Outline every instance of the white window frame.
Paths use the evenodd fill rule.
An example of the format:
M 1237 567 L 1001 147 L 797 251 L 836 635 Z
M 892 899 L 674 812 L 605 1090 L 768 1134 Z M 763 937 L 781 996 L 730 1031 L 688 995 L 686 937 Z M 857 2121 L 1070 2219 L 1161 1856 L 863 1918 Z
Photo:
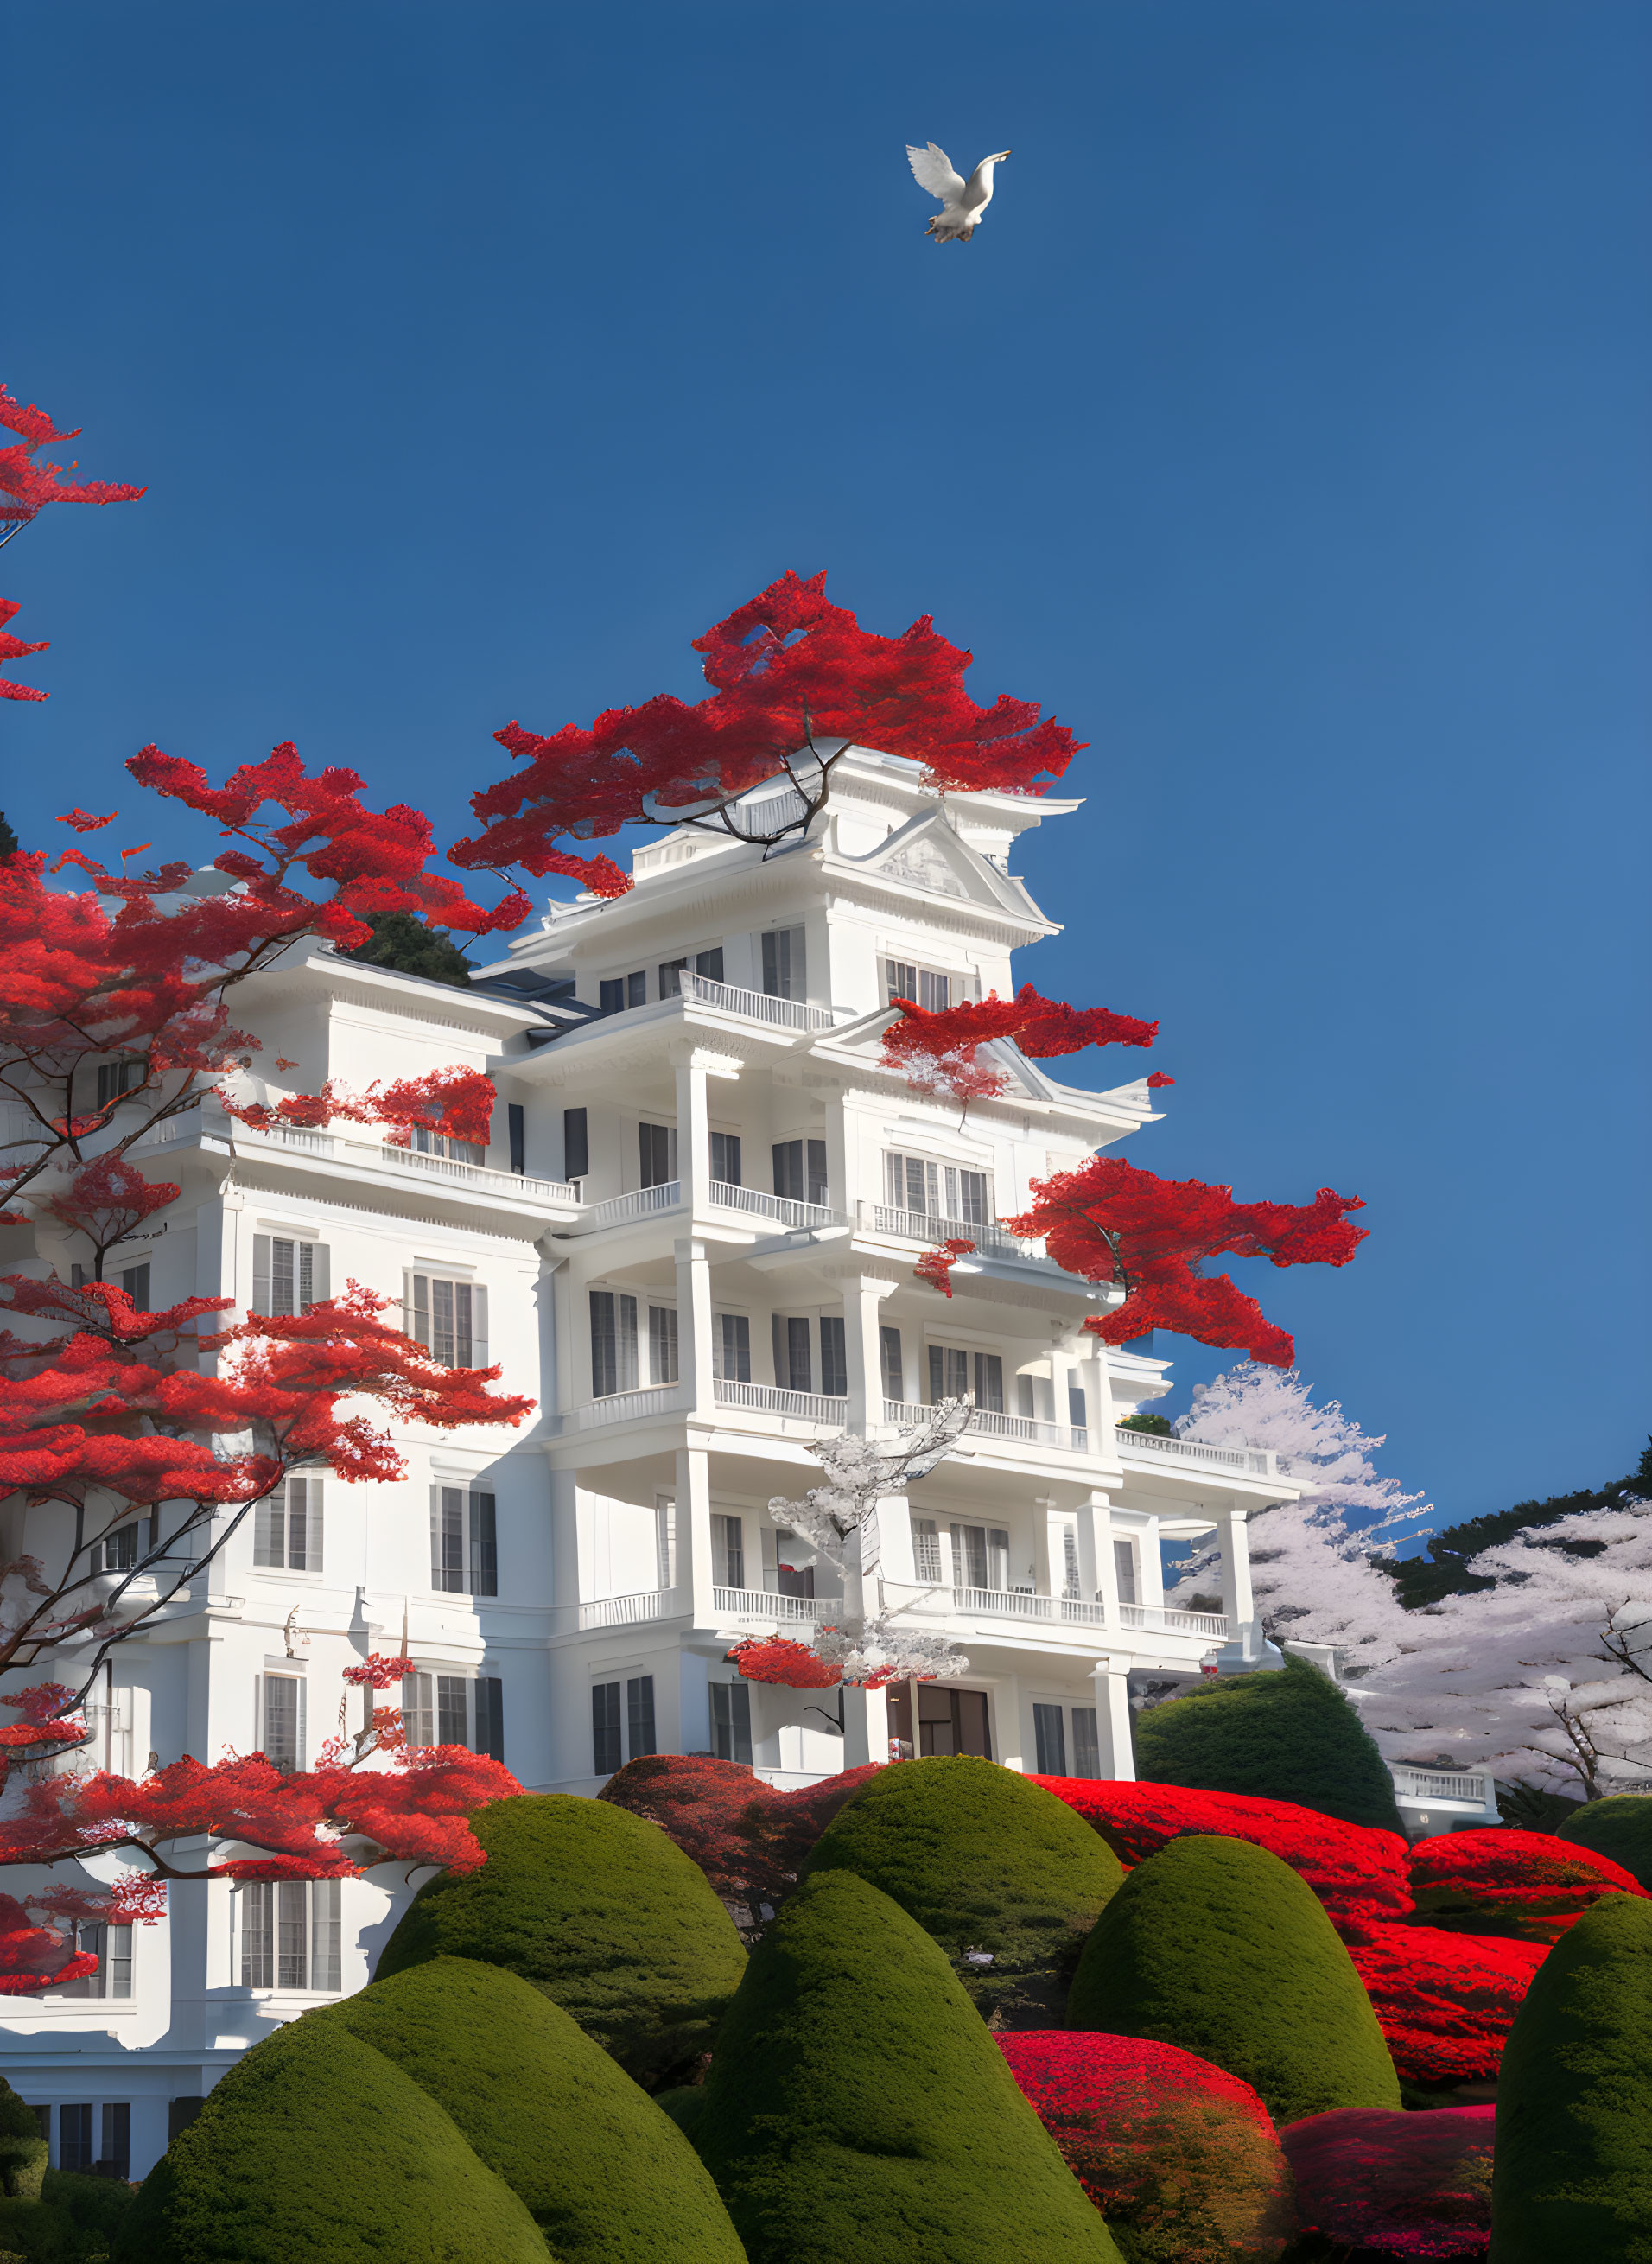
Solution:
M 503 1748 L 503 1679 L 497 1673 L 417 1666 L 401 1685 L 401 1709 L 409 1745 L 457 1745 L 473 1752 L 491 1753 L 495 1744 Z M 503 1760 L 503 1750 L 492 1756 Z
M 240 1955 L 237 1966 L 242 1988 L 257 1992 L 337 1996 L 342 1994 L 342 1883 L 341 1880 L 243 1881 L 237 1888 Z M 291 1977 L 295 1963 L 301 1969 L 302 1979 Z
M 421 1344 L 436 1361 L 451 1368 L 472 1368 L 488 1366 L 488 1291 L 484 1285 L 459 1272 L 444 1273 L 422 1267 L 407 1269 L 404 1285 L 404 1332 Z
M 323 1481 L 319 1474 L 308 1470 L 291 1472 L 272 1493 L 254 1506 L 253 1564 L 257 1571 L 279 1571 L 310 1578 L 319 1577 L 323 1568 Z M 293 1545 L 295 1532 L 302 1535 L 296 1551 Z
M 256 1748 L 287 1773 L 302 1773 L 308 1766 L 307 1682 L 304 1673 L 268 1670 L 255 1678 Z M 269 1747 L 279 1739 L 285 1749 L 281 1754 L 272 1753 Z M 272 1686 L 283 1686 L 279 1703 Z
M 886 1005 L 892 1005 L 897 998 L 905 998 L 926 1012 L 941 1012 L 962 1002 L 973 988 L 969 976 L 888 955 L 882 959 Z
M 330 1254 L 329 1245 L 310 1236 L 295 1230 L 285 1233 L 273 1230 L 254 1232 L 251 1311 L 273 1317 L 297 1317 L 330 1296 Z
M 489 1598 L 498 1596 L 497 1497 L 494 1488 L 472 1480 L 437 1478 L 431 1480 L 430 1492 L 431 1547 L 431 1593 Z
M 918 1218 L 947 1220 L 964 1227 L 992 1225 L 996 1218 L 992 1172 L 987 1168 L 951 1163 L 904 1150 L 884 1150 L 885 1200 L 888 1208 Z M 966 1186 L 965 1181 L 979 1181 L 979 1186 Z

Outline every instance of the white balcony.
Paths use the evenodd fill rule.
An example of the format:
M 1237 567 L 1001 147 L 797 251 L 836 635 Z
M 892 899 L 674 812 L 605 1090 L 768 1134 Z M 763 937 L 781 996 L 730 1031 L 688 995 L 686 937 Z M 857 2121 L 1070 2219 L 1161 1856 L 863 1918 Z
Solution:
M 1087 1427 L 1054 1424 L 976 1407 L 972 1410 L 966 1431 L 982 1436 L 1047 1448 L 1068 1454 L 1086 1455 L 1091 1452 L 1090 1434 Z M 886 1399 L 883 1403 L 884 1421 L 905 1430 L 919 1426 L 933 1419 L 934 1409 L 924 1405 Z
M 285 1150 L 360 1168 L 382 1168 L 417 1179 L 440 1180 L 477 1190 L 561 1207 L 578 1207 L 582 1198 L 578 1186 L 372 1140 L 355 1138 L 337 1131 L 278 1124 L 261 1130 L 235 1121 L 209 1104 L 202 1104 L 166 1119 L 134 1143 L 134 1154 L 198 1143 L 203 1136 L 223 1139 L 243 1150 Z
M 714 1402 L 719 1405 L 808 1422 L 822 1427 L 841 1430 L 848 1425 L 848 1399 L 718 1377 L 713 1386 Z
M 587 1205 L 581 1223 L 593 1228 L 627 1223 L 676 1209 L 684 1201 L 681 1181 L 676 1179 Z
M 768 1591 L 714 1586 L 712 1593 L 713 1607 L 720 1621 L 732 1620 L 766 1629 L 793 1627 L 810 1630 L 821 1624 L 823 1606 L 815 1600 L 780 1594 Z
M 678 977 L 682 997 L 692 1002 L 775 1027 L 804 1032 L 817 1032 L 832 1027 L 833 1016 L 830 1010 L 730 985 L 684 970 Z
M 861 1200 L 857 1208 L 860 1232 L 908 1241 L 932 1248 L 947 1240 L 968 1240 L 982 1256 L 1015 1260 L 1059 1271 L 1038 1241 L 1013 1235 L 999 1223 L 964 1220 Z
M 1488 1774 L 1429 1770 L 1394 1764 L 1390 1768 L 1397 1803 L 1404 1806 L 1424 1808 L 1446 1815 L 1474 1813 L 1496 1814 L 1494 1781 Z
M 826 1205 L 807 1202 L 723 1181 L 712 1180 L 708 1188 L 708 1199 L 712 1206 L 776 1223 L 793 1230 L 846 1226 L 849 1223 L 844 1215 Z
M 670 1619 L 687 1608 L 686 1599 L 676 1588 L 652 1590 L 579 1603 L 570 1616 L 579 1631 L 643 1624 Z
M 1110 1623 L 1106 1606 L 1099 1600 L 1035 1593 L 1021 1589 L 999 1589 L 945 1585 L 938 1578 L 924 1580 L 921 1564 L 917 1585 L 884 1581 L 884 1593 L 892 1608 L 923 1618 L 943 1617 L 1016 1623 L 1061 1640 L 1069 1631 L 1105 1629 Z M 1229 1624 L 1226 1615 L 1182 1611 L 1164 1607 L 1120 1605 L 1114 1626 L 1137 1631 L 1198 1637 L 1209 1645 L 1227 1640 Z
M 685 1411 L 687 1403 L 683 1388 L 678 1382 L 638 1389 L 601 1397 L 565 1412 L 559 1420 L 562 1432 L 585 1432 Z
M 1230 1627 L 1227 1615 L 1186 1611 L 1166 1607 L 1123 1604 L 1119 1606 L 1119 1623 L 1125 1628 L 1202 1636 L 1214 1643 L 1226 1642 Z
M 1173 1464 L 1214 1470 L 1229 1470 L 1243 1474 L 1272 1477 L 1279 1475 L 1276 1458 L 1271 1451 L 1249 1447 L 1229 1448 L 1193 1441 L 1115 1426 L 1115 1445 L 1121 1459 L 1141 1458 L 1149 1463 Z

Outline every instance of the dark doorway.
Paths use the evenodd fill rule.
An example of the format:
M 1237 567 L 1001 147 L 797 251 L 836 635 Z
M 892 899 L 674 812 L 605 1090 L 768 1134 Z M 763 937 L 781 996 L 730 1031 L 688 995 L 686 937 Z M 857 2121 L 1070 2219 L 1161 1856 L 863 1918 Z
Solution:
M 917 1757 L 967 1755 L 992 1759 L 986 1693 L 934 1684 L 919 1684 L 917 1687 L 918 1722 Z

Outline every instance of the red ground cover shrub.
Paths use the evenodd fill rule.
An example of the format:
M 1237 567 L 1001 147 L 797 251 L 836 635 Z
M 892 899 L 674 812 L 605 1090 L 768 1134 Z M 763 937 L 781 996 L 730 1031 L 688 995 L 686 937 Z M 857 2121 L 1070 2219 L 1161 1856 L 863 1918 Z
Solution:
M 1482 1934 L 1502 1934 L 1552 1945 L 1591 1905 L 1610 1892 L 1646 1896 L 1633 1875 L 1600 1854 L 1545 1833 L 1503 1828 L 1442 1835 L 1420 1841 L 1410 1850 L 1410 1879 L 1417 1910 L 1438 1927 Z
M 1414 1907 L 1408 1881 L 1408 1846 L 1399 1833 L 1341 1822 L 1289 1803 L 1146 1782 L 1034 1776 L 1032 1781 L 1047 1789 L 1090 1822 L 1127 1865 L 1133 1866 L 1181 1835 L 1201 1834 L 1237 1837 L 1264 1847 L 1293 1868 L 1314 1890 L 1340 1928 L 1344 1920 L 1388 1921 L 1407 1916 Z
M 1293 2233 L 1291 2177 L 1265 2107 L 1248 2084 L 1174 2045 L 1097 2033 L 1031 2030 L 995 2036 L 1024 2093 L 1134 2264 L 1273 2264 Z
M 1484 2254 L 1489 2245 L 1495 2108 L 1488 2105 L 1421 2113 L 1359 2109 L 1338 2109 L 1286 2126 L 1280 2142 L 1297 2181 L 1297 2221 L 1303 2231 L 1317 2231 L 1331 2240 L 1406 2259 L 1441 2259 Z
M 1447 2085 L 1495 2078 L 1515 2014 L 1547 1950 L 1546 1944 L 1409 1925 L 1356 1922 L 1343 1927 L 1344 1942 L 1373 2002 L 1397 2070 L 1415 2083 Z
M 781 1792 L 771 1787 L 746 1766 L 702 1756 L 653 1755 L 633 1760 L 612 1776 L 598 1796 L 658 1824 L 705 1872 L 717 1894 L 731 1899 L 779 1905 L 793 1890 L 803 1863 L 828 1823 L 880 1765 L 870 1763 L 828 1778 L 817 1784 Z

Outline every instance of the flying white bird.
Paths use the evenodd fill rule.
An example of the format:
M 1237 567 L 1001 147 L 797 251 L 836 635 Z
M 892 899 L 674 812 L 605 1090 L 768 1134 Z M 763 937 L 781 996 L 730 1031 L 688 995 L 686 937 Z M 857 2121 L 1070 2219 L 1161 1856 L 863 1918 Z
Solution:
M 913 174 L 924 190 L 940 200 L 943 209 L 928 221 L 927 232 L 938 243 L 969 241 L 994 193 L 994 165 L 1011 156 L 1008 149 L 982 159 L 967 182 L 958 174 L 946 153 L 931 142 L 924 149 L 908 144 L 907 154 Z

